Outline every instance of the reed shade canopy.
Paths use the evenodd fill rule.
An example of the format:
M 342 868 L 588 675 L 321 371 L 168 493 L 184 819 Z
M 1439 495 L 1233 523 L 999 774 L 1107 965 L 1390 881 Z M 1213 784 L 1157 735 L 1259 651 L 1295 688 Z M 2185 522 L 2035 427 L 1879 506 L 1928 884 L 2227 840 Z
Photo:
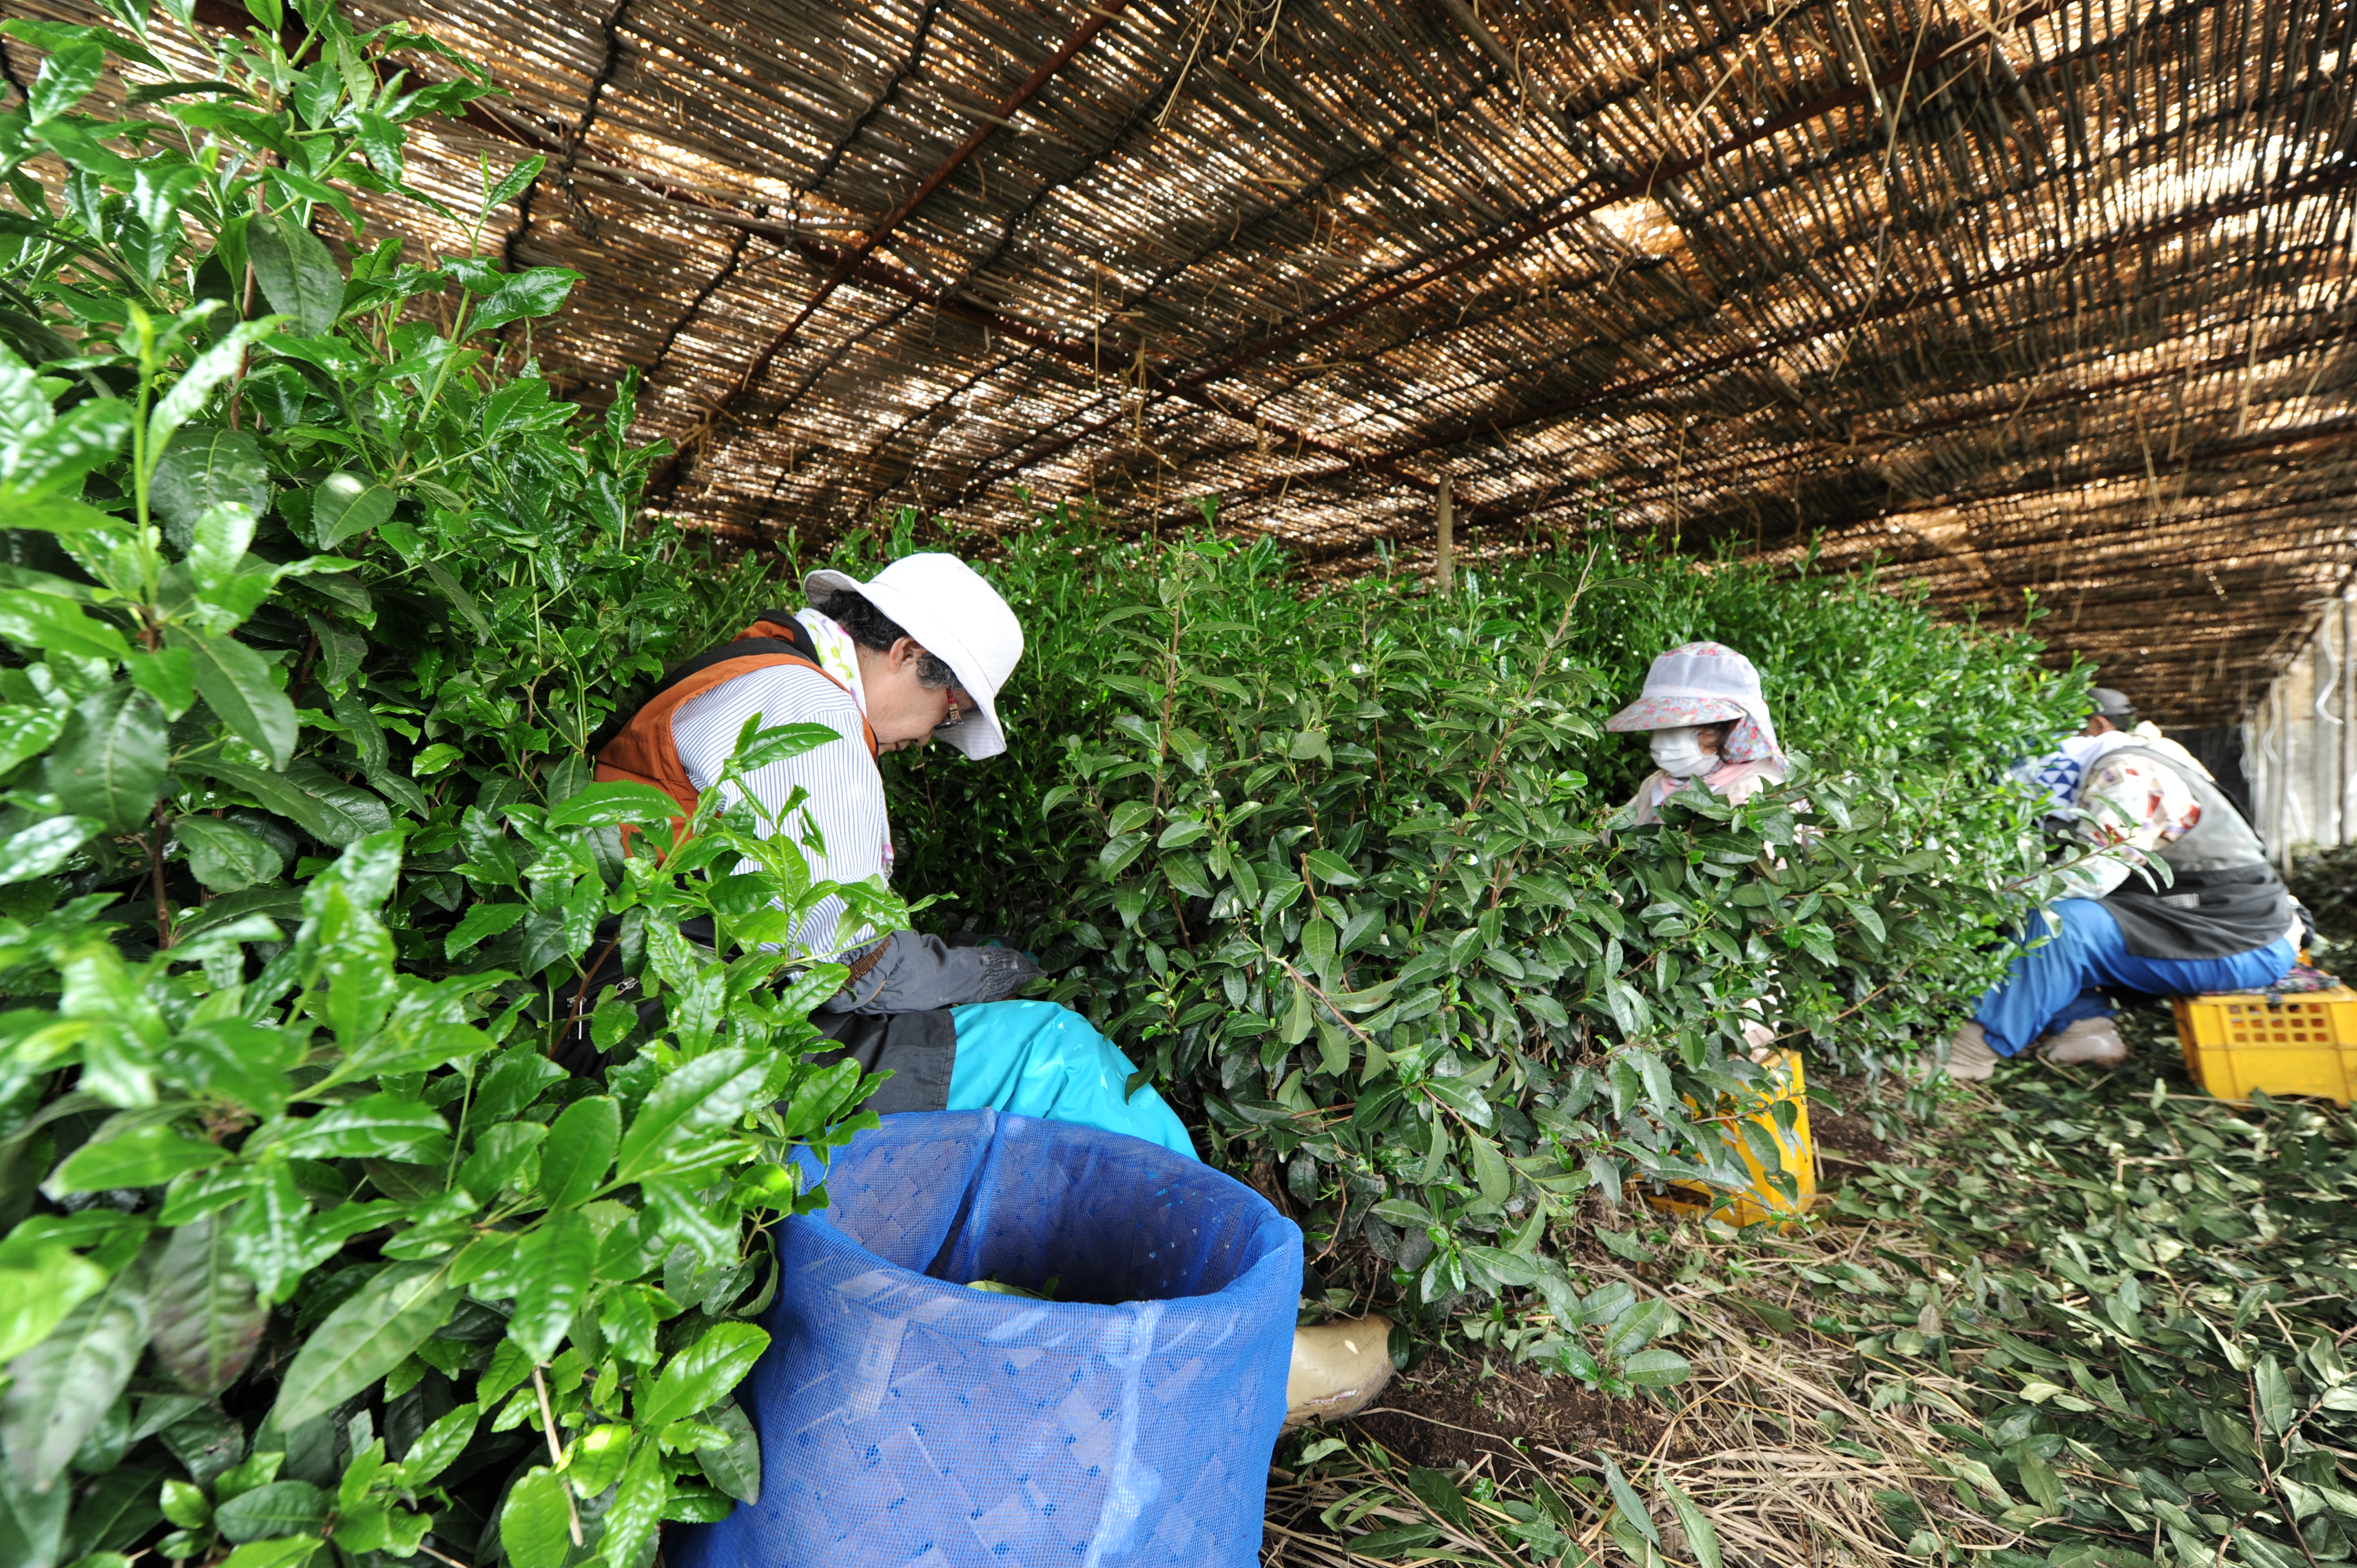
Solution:
M 506 90 L 413 159 L 411 178 L 455 205 L 479 188 L 476 161 L 546 155 L 547 173 L 493 236 L 513 264 L 565 264 L 587 274 L 574 308 L 529 345 L 573 392 L 594 400 L 630 365 L 647 372 L 641 432 L 682 447 L 655 486 L 656 510 L 748 543 L 797 530 L 805 542 L 904 503 L 988 531 L 1020 524 L 1032 502 L 1092 494 L 1135 525 L 1166 527 L 1216 493 L 1223 524 L 1275 532 L 1329 571 L 1429 555 L 1439 485 L 1453 489 L 1460 564 L 1594 524 L 1599 497 L 1630 526 L 1699 549 L 1718 540 L 1927 580 L 1940 600 L 2015 619 L 2034 595 L 2052 640 L 2090 656 L 2165 723 L 2215 724 L 2239 714 L 2349 575 L 2357 466 L 2351 264 L 2357 6 L 2321 0 L 367 0 L 487 63 Z M 375 216 L 438 246 L 462 241 L 422 209 L 387 202 Z M 25 9 L 79 20 L 77 0 L 31 0 Z M 202 0 L 199 25 L 242 21 L 221 0 Z

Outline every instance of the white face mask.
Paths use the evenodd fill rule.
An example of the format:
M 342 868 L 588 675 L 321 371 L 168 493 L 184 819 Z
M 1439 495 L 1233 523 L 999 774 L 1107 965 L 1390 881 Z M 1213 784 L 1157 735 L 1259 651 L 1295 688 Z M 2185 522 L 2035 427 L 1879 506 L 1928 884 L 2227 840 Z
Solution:
M 1719 759 L 1716 754 L 1703 749 L 1699 740 L 1700 730 L 1697 725 L 1652 731 L 1649 747 L 1657 767 L 1673 777 L 1681 779 L 1696 777 L 1709 773 L 1718 766 Z

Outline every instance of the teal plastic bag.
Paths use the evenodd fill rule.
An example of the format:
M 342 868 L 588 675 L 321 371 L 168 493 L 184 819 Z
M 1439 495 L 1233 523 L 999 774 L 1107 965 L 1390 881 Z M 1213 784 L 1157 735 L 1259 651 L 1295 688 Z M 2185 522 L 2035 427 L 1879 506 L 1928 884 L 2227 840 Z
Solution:
M 1053 1003 L 1020 1000 L 963 1005 L 952 1010 L 958 1037 L 947 1111 L 984 1110 L 1071 1123 L 1133 1136 L 1198 1159 L 1186 1127 L 1149 1083 L 1128 1095 L 1127 1083 L 1136 1069 L 1124 1053 L 1078 1014 Z

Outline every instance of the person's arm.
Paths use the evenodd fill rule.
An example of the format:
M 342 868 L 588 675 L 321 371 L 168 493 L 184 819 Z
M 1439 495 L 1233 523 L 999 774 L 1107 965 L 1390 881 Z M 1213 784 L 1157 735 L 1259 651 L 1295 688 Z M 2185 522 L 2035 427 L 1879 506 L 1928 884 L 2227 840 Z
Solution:
M 1658 804 L 1679 782 L 1657 768 L 1642 779 L 1626 809 L 1632 812 L 1632 825 L 1649 825 L 1659 822 Z
M 952 947 L 934 937 L 913 931 L 899 931 L 858 957 L 850 983 L 822 1005 L 823 1011 L 880 1014 L 912 1012 L 1006 1000 L 1044 972 L 1023 952 L 1002 946 Z
M 1741 805 L 1765 787 L 1784 782 L 1786 772 L 1781 765 L 1770 761 L 1761 763 L 1735 765 L 1744 769 L 1722 787 L 1717 787 L 1722 797 L 1731 804 Z

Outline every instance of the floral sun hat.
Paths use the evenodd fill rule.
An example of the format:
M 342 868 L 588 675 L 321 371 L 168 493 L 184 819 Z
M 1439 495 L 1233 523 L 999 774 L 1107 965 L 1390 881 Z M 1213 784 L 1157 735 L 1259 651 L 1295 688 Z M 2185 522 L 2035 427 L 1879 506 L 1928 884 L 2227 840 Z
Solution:
M 1756 667 L 1741 654 L 1717 642 L 1695 642 L 1671 649 L 1653 660 L 1640 696 L 1607 721 L 1606 730 L 1618 733 L 1641 732 L 1737 721 L 1720 748 L 1720 757 L 1728 763 L 1782 759 Z

